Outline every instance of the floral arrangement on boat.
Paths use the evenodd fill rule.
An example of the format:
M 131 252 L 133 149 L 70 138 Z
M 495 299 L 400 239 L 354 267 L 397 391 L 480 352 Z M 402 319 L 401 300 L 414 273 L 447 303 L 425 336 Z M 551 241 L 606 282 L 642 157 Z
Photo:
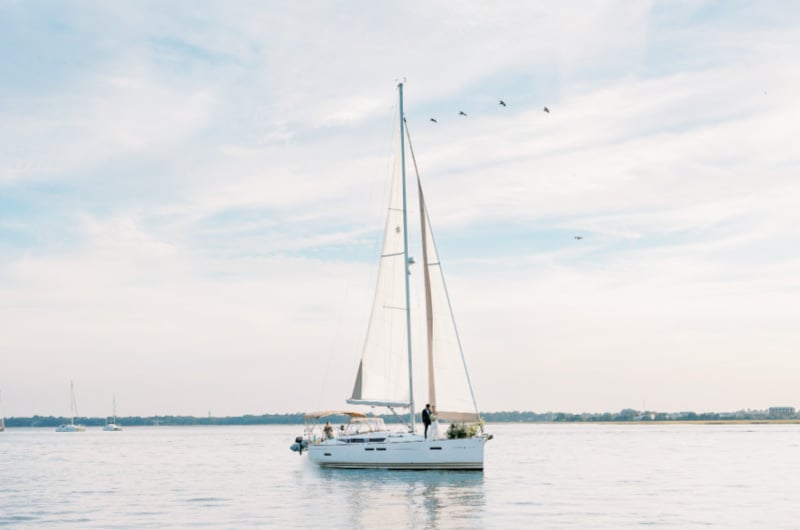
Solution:
M 446 432 L 447 439 L 453 439 L 470 438 L 477 435 L 483 425 L 483 421 L 475 423 L 455 422 L 450 424 Z

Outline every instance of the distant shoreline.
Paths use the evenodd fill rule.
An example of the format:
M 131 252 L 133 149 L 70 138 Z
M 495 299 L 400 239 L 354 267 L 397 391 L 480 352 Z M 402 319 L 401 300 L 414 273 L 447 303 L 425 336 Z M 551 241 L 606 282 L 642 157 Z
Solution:
M 506 424 L 529 425 L 551 425 L 555 426 L 584 425 L 625 425 L 640 426 L 644 428 L 669 425 L 782 425 L 800 424 L 800 419 L 789 419 L 787 420 L 688 420 L 682 421 L 678 420 L 658 421 L 605 421 L 583 422 L 533 421 L 498 421 L 486 422 L 490 425 Z M 279 426 L 291 426 L 302 425 L 302 423 L 293 422 L 253 423 L 158 423 L 126 423 L 122 420 L 118 420 L 118 425 L 126 427 L 234 427 L 239 426 L 243 427 L 266 426 L 272 425 Z M 29 429 L 49 429 L 62 424 L 54 425 L 48 425 L 11 422 L 7 418 L 5 428 L 10 429 L 18 428 Z M 93 423 L 76 421 L 76 423 L 88 427 L 103 427 L 105 423 Z
M 483 418 L 486 423 L 495 424 L 511 423 L 526 424 L 600 424 L 627 425 L 678 425 L 682 424 L 719 425 L 800 424 L 800 417 L 782 418 L 753 417 L 747 418 L 720 418 L 718 414 L 695 415 L 685 418 L 620 417 L 608 414 L 587 416 L 560 413 L 559 414 L 518 413 L 484 413 Z M 303 413 L 283 414 L 250 415 L 231 417 L 159 416 L 145 417 L 117 417 L 117 423 L 123 426 L 207 426 L 301 425 L 305 422 Z M 53 428 L 69 422 L 68 418 L 49 416 L 35 416 L 31 417 L 5 417 L 5 428 L 24 427 Z M 89 418 L 77 417 L 75 423 L 91 427 L 103 427 L 107 422 L 107 418 Z M 397 423 L 396 417 L 383 417 L 387 423 Z
M 697 424 L 717 425 L 738 424 L 800 424 L 800 419 L 796 418 L 794 419 L 734 419 L 712 420 L 656 420 L 634 421 L 546 421 L 542 420 L 538 421 L 493 421 L 488 423 L 551 424 L 564 425 L 582 424 L 642 425 L 647 426 L 662 425 Z
M 607 422 L 604 423 L 625 424 L 705 424 L 714 425 L 737 424 L 800 424 L 800 418 L 795 418 L 791 419 L 731 419 L 709 420 L 665 420 L 622 422 L 623 421 Z

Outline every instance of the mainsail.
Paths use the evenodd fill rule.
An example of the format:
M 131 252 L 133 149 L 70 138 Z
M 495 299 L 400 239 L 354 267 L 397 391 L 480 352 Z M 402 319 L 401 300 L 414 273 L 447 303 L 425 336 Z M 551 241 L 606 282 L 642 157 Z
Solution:
M 406 286 L 406 260 L 403 209 L 403 179 L 398 155 L 393 170 L 384 235 L 376 288 L 369 324 L 357 376 L 352 395 L 348 403 L 370 405 L 407 407 L 410 403 L 408 353 Z

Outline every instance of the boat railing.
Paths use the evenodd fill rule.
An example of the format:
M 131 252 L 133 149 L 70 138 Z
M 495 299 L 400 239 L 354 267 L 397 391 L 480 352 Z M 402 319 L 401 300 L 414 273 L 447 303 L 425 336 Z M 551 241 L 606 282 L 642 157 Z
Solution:
M 318 421 L 307 423 L 304 432 L 304 437 L 311 444 L 315 445 L 329 439 L 336 439 L 378 432 L 386 432 L 386 427 L 382 418 L 372 417 L 351 417 L 348 423 L 344 424 L 330 425 L 333 427 L 330 435 L 325 434 L 325 425 Z

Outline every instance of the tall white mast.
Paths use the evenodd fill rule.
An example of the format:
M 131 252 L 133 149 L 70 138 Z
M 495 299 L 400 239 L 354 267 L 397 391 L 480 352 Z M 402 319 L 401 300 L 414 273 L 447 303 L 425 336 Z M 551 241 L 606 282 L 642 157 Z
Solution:
M 403 101 L 403 83 L 398 83 L 399 97 L 400 144 L 403 208 L 404 261 L 405 271 L 406 322 L 407 326 L 407 344 L 410 400 L 409 404 L 410 412 L 411 431 L 414 432 L 415 428 L 415 409 L 413 380 L 412 357 L 412 348 L 410 302 L 409 268 L 408 243 L 407 202 L 405 160 L 405 141 Z
M 70 423 L 74 425 L 74 419 L 77 414 L 77 406 L 75 397 L 74 392 L 74 383 L 71 379 L 70 383 L 70 387 L 71 401 L 70 408 L 71 418 Z

